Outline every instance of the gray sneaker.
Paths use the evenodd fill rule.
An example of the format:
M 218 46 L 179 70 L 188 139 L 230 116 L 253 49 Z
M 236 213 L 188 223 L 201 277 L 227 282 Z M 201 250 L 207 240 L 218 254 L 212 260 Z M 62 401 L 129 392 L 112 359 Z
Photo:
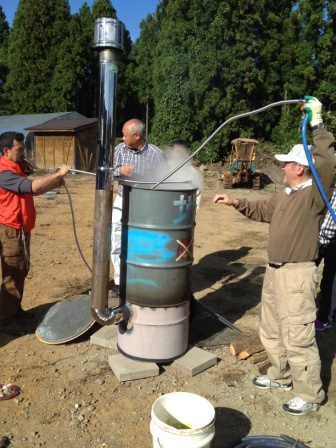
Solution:
M 261 389 L 281 389 L 285 391 L 289 391 L 292 390 L 292 383 L 282 384 L 279 383 L 271 380 L 265 375 L 261 375 L 256 377 L 252 380 L 253 385 Z
M 296 396 L 296 397 L 285 404 L 283 404 L 283 409 L 288 413 L 292 415 L 303 415 L 309 412 L 314 411 L 318 411 L 320 406 L 319 404 L 315 403 L 308 403 L 304 401 L 298 396 Z

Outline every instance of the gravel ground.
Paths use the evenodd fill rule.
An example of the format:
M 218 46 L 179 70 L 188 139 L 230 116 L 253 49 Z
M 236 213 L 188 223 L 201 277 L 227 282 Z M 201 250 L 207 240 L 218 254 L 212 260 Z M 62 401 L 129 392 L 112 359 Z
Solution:
M 285 414 L 281 405 L 295 396 L 293 392 L 262 391 L 253 387 L 250 380 L 262 370 L 262 365 L 254 365 L 229 354 L 230 337 L 221 339 L 224 327 L 217 329 L 218 322 L 214 320 L 207 328 L 208 333 L 200 345 L 218 358 L 216 365 L 193 377 L 177 369 L 170 363 L 160 365 L 160 376 L 128 382 L 118 382 L 108 363 L 108 357 L 117 351 L 91 344 L 90 336 L 101 327 L 97 323 L 82 336 L 66 344 L 52 345 L 41 342 L 35 335 L 38 320 L 57 302 L 87 291 L 91 286 L 91 277 L 78 252 L 73 234 L 68 198 L 63 189 L 55 199 L 36 198 L 37 224 L 32 237 L 32 278 L 27 280 L 23 307 L 35 311 L 36 316 L 26 322 L 27 334 L 21 337 L 13 337 L 0 333 L 1 362 L 0 367 L 0 383 L 5 384 L 11 383 L 20 387 L 21 392 L 16 398 L 0 402 L 0 439 L 5 447 L 46 447 L 117 448 L 152 447 L 152 439 L 150 431 L 151 409 L 153 402 L 163 394 L 175 391 L 191 392 L 202 396 L 211 402 L 216 412 L 214 448 L 226 448 L 234 441 L 249 435 L 287 435 L 312 448 L 334 448 L 336 444 L 335 410 L 336 406 L 335 362 L 336 326 L 317 335 L 322 361 L 322 376 L 328 399 L 318 412 L 313 412 L 301 417 Z M 237 326 L 247 335 L 257 334 L 260 312 L 260 295 L 266 257 L 268 225 L 248 221 L 231 208 L 212 204 L 212 197 L 224 188 L 214 173 L 206 172 L 201 206 L 197 218 L 194 249 L 193 288 L 195 298 Z M 94 180 L 80 175 L 68 177 L 67 182 L 74 206 L 78 237 L 84 255 L 90 265 L 92 258 Z M 276 188 L 274 184 L 261 191 L 241 190 L 232 192 L 237 196 L 267 198 Z M 205 315 L 198 312 L 192 325 L 204 329 Z M 241 336 L 236 332 L 231 331 L 231 341 Z

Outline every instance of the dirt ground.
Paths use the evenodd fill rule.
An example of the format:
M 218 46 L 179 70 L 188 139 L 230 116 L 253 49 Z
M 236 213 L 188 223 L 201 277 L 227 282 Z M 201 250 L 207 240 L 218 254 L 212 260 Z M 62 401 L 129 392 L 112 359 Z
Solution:
M 218 361 L 216 365 L 193 377 L 177 369 L 171 363 L 160 365 L 160 376 L 129 382 L 119 382 L 109 366 L 108 356 L 116 351 L 90 343 L 90 336 L 101 327 L 97 324 L 79 338 L 66 344 L 52 345 L 43 343 L 34 334 L 39 320 L 57 302 L 91 289 L 91 275 L 79 254 L 74 237 L 68 196 L 63 188 L 55 199 L 36 198 L 37 224 L 32 236 L 32 278 L 27 279 L 23 307 L 36 311 L 36 317 L 25 322 L 29 333 L 21 337 L 13 337 L 0 333 L 1 360 L 0 367 L 0 384 L 13 383 L 21 388 L 21 393 L 16 398 L 0 402 L 0 439 L 4 437 L 2 446 L 21 447 L 148 448 L 152 447 L 152 438 L 150 433 L 151 407 L 156 398 L 168 392 L 179 391 L 193 392 L 208 399 L 216 409 L 215 448 L 225 448 L 242 437 L 250 435 L 287 435 L 312 448 L 334 448 L 336 444 L 335 412 L 336 408 L 336 366 L 335 362 L 336 326 L 317 335 L 322 361 L 322 378 L 329 398 L 319 412 L 313 412 L 301 417 L 290 416 L 282 410 L 282 405 L 294 396 L 294 392 L 263 391 L 253 388 L 251 380 L 259 371 L 260 365 L 237 360 L 235 356 L 229 355 L 229 342 L 216 342 L 218 322 L 211 318 L 210 333 L 202 336 L 209 341 L 201 347 L 217 356 Z M 201 206 L 196 220 L 193 275 L 193 290 L 196 298 L 249 335 L 257 332 L 259 323 L 261 286 L 265 267 L 268 225 L 248 221 L 232 208 L 211 203 L 215 193 L 224 191 L 215 171 L 205 170 Z M 74 208 L 78 238 L 83 254 L 90 266 L 92 261 L 93 217 L 95 182 L 93 176 L 69 175 L 67 181 Z M 267 198 L 281 187 L 281 176 L 268 173 L 276 182 L 259 191 L 242 189 L 231 192 L 238 197 Z M 198 319 L 201 327 L 205 315 L 196 315 L 193 327 Z M 232 339 L 241 337 L 237 332 L 231 331 Z

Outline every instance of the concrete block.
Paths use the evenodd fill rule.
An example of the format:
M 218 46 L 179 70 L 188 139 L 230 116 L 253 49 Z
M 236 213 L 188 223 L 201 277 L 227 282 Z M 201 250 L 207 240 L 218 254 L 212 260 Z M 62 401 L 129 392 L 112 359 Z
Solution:
M 90 337 L 90 343 L 93 344 L 117 350 L 118 325 L 112 325 L 108 326 L 104 326 L 102 327 Z
M 199 373 L 211 367 L 217 363 L 217 357 L 214 355 L 201 349 L 196 347 L 192 347 L 185 355 L 179 358 L 173 362 L 172 366 L 177 368 L 187 373 L 191 376 L 194 376 Z
M 109 355 L 108 360 L 109 364 L 113 371 L 119 381 L 128 381 L 150 377 L 157 376 L 159 375 L 159 367 L 155 363 L 136 361 L 128 358 L 121 354 L 116 355 Z

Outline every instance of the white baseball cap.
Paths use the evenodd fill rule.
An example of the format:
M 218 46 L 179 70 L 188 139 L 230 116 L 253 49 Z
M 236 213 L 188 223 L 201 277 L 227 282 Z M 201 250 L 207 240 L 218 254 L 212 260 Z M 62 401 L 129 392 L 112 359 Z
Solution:
M 282 162 L 295 162 L 305 166 L 309 166 L 309 165 L 304 148 L 303 144 L 298 144 L 294 146 L 288 154 L 283 154 L 275 155 L 276 159 Z M 309 149 L 311 155 L 312 155 L 314 148 L 315 150 L 314 146 L 308 145 L 308 149 Z

